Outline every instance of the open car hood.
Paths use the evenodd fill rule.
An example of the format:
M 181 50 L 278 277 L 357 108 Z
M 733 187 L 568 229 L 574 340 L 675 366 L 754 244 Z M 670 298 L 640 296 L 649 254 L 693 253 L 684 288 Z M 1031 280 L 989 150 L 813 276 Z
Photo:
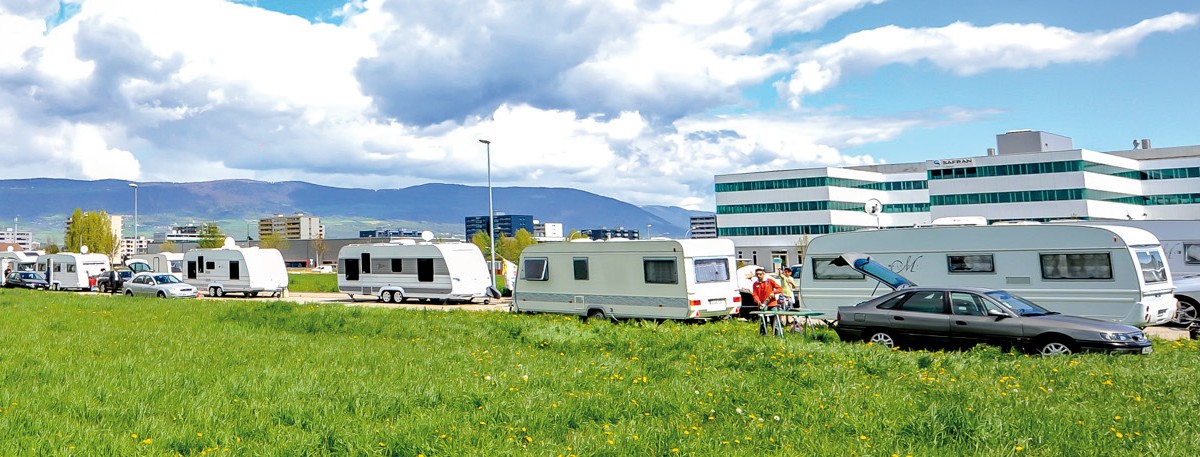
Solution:
M 859 253 L 844 253 L 830 262 L 836 266 L 848 266 L 888 286 L 893 290 L 897 290 L 910 287 L 916 287 L 915 283 L 900 275 L 892 271 L 885 266 L 875 261 L 865 254 Z

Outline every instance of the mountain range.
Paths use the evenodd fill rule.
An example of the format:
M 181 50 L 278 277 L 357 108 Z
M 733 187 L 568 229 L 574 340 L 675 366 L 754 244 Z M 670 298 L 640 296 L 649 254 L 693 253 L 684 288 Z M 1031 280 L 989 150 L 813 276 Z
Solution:
M 301 213 L 320 217 L 330 239 L 356 237 L 359 231 L 379 228 L 421 230 L 464 234 L 464 217 L 488 214 L 487 187 L 441 184 L 427 184 L 397 189 L 364 189 L 331 187 L 296 181 L 274 183 L 250 180 L 227 180 L 182 183 L 160 182 L 138 182 L 136 190 L 123 180 L 80 180 L 36 178 L 0 180 L 0 226 L 8 227 L 8 221 L 16 222 L 18 231 L 33 230 L 35 239 L 61 238 L 63 223 L 77 207 L 85 211 L 102 210 L 114 215 L 133 216 L 136 195 L 140 234 L 145 236 L 170 226 L 216 222 L 230 235 L 246 231 L 262 217 Z M 572 188 L 518 187 L 493 187 L 493 205 L 498 214 L 528 214 L 543 222 L 562 222 L 564 230 L 625 227 L 645 234 L 648 224 L 653 236 L 683 237 L 688 229 L 690 216 L 710 213 L 665 206 L 639 206 Z M 126 236 L 132 228 L 132 216 L 125 224 Z

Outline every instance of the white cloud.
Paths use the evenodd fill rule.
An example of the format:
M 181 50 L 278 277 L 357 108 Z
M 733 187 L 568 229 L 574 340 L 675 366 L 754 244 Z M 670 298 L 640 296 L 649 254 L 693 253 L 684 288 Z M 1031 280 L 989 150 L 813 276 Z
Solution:
M 492 174 L 496 186 L 571 186 L 637 203 L 711 207 L 713 174 L 767 169 L 878 163 L 879 157 L 843 154 L 844 149 L 887 141 L 915 128 L 971 121 L 987 110 L 938 111 L 885 118 L 812 113 L 712 114 L 744 104 L 745 91 L 794 72 L 778 89 L 792 101 L 837 85 L 844 77 L 889 64 L 927 61 L 958 74 L 1107 58 L 1131 50 L 1145 35 L 1192 25 L 1194 15 L 1168 15 L 1106 33 L 1082 33 L 1039 25 L 1004 24 L 982 28 L 963 23 L 932 29 L 885 27 L 857 33 L 801 54 L 775 41 L 820 29 L 830 20 L 880 0 L 695 1 L 476 1 L 416 2 L 365 0 L 346 4 L 342 25 L 314 24 L 289 16 L 220 0 L 84 0 L 78 13 L 47 31 L 45 6 L 13 8 L 0 1 L 0 138 L 0 161 L 17 164 L 0 170 L 1 177 L 117 178 L 144 181 L 188 181 L 235 178 L 306 181 L 342 187 L 395 188 L 430 182 L 485 184 L 487 163 L 480 137 L 492 140 Z
M 799 106 L 803 96 L 825 90 L 835 85 L 848 68 L 862 73 L 889 64 L 914 64 L 921 61 L 927 61 L 944 70 L 961 75 L 970 75 L 997 69 L 1041 68 L 1051 64 L 1098 61 L 1129 52 L 1150 33 L 1176 31 L 1196 24 L 1196 14 L 1172 13 L 1160 17 L 1144 20 L 1134 25 L 1105 32 L 1080 32 L 1037 24 L 999 24 L 981 27 L 959 21 L 945 27 L 912 29 L 890 26 L 853 33 L 839 41 L 815 49 L 797 65 L 791 78 L 784 87 L 791 106 Z

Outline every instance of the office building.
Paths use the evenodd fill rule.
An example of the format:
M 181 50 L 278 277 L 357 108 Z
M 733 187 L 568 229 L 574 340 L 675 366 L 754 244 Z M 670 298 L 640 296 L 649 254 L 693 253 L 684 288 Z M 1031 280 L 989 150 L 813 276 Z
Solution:
M 1024 130 L 997 135 L 997 148 L 988 150 L 986 155 L 940 158 L 912 163 L 802 169 L 719 175 L 715 176 L 718 236 L 732 238 L 740 258 L 765 267 L 778 257 L 783 265 L 799 263 L 802 251 L 812 236 L 873 227 L 907 227 L 932 223 L 934 219 L 975 216 L 990 221 L 1077 219 L 1093 221 L 1141 219 L 1200 219 L 1200 146 L 1152 148 L 1149 140 L 1134 142 L 1135 149 L 1103 152 L 1074 148 L 1070 138 L 1044 132 Z
M 33 233 L 28 231 L 19 231 L 13 227 L 7 227 L 4 231 L 0 231 L 0 243 L 9 243 L 19 245 L 22 250 L 33 250 Z
M 544 223 L 537 220 L 534 220 L 533 238 L 539 242 L 552 241 L 562 241 L 564 238 L 563 227 L 562 223 L 550 222 L 546 222 Z
M 640 234 L 638 230 L 630 230 L 622 227 L 612 229 L 606 228 L 589 229 L 579 230 L 582 235 L 595 240 L 604 240 L 616 238 L 635 240 L 640 239 Z
M 497 214 L 494 217 L 496 227 L 494 232 L 509 237 L 514 237 L 517 232 L 523 229 L 532 235 L 534 232 L 534 223 L 533 216 L 529 215 L 519 215 Z M 489 233 L 488 227 L 489 221 L 488 215 L 482 216 L 469 216 L 465 218 L 465 235 L 468 240 L 472 238 L 476 232 Z

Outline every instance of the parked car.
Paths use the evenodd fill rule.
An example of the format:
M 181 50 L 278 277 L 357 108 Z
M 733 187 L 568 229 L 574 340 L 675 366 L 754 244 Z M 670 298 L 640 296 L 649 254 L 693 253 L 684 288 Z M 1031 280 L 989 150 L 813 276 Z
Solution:
M 196 298 L 198 294 L 196 287 L 181 281 L 170 273 L 139 273 L 124 284 L 124 294 L 128 296 L 156 296 L 162 298 Z
M 334 273 L 334 268 L 330 265 L 320 265 L 315 267 L 310 270 L 314 273 Z
M 1016 348 L 1045 355 L 1066 354 L 1082 351 L 1146 354 L 1153 352 L 1152 345 L 1141 329 L 1132 326 L 1076 316 L 1069 316 L 1050 311 L 1030 301 L 998 289 L 959 287 L 920 287 L 862 254 L 844 254 L 834 265 L 847 265 L 892 287 L 895 291 L 855 305 L 839 307 L 834 329 L 843 340 L 862 340 L 890 347 L 907 343 L 970 346 L 983 343 L 1008 348 Z
M 1200 282 L 1200 276 L 1188 276 L 1174 280 L 1175 289 L 1174 294 L 1178 302 L 1178 310 L 1175 318 L 1173 322 L 1180 325 L 1188 326 L 1196 323 L 1200 316 Z
M 8 276 L 4 278 L 3 287 L 10 288 L 24 288 L 41 290 L 45 290 L 49 288 L 49 284 L 41 273 L 32 271 L 20 271 L 18 272 L 11 272 Z
M 100 273 L 96 278 L 96 289 L 102 293 L 109 293 L 122 291 L 124 283 L 133 277 L 135 271 L 128 269 L 117 269 Z M 115 281 L 111 278 L 111 271 L 117 272 L 117 277 Z

